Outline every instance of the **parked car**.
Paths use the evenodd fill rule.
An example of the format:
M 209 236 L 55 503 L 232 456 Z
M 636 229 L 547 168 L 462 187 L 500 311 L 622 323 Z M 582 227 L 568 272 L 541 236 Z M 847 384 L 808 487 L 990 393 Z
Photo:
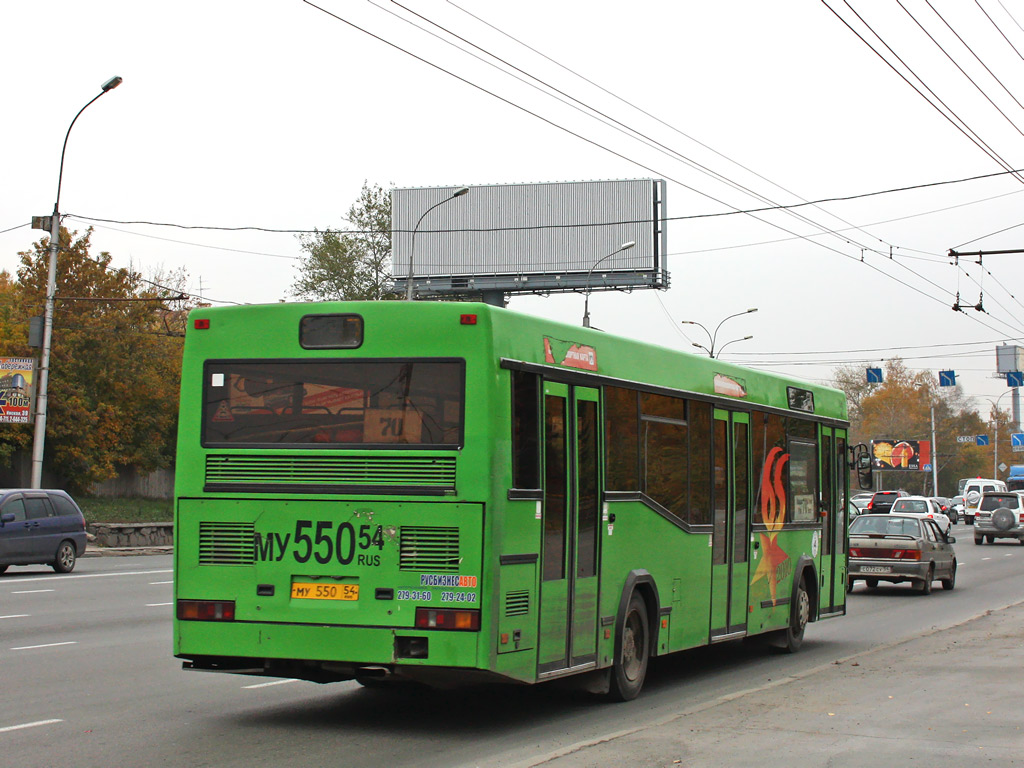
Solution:
M 896 500 L 890 509 L 890 513 L 908 514 L 933 519 L 944 534 L 950 534 L 952 525 L 950 518 L 942 512 L 938 503 L 931 499 L 921 496 L 909 496 Z
M 991 543 L 998 538 L 1013 538 L 1024 544 L 1024 505 L 1020 494 L 1011 492 L 1005 493 L 988 492 L 981 495 L 974 519 L 974 544 L 981 544 L 985 541 Z
M 939 580 L 945 590 L 952 590 L 955 586 L 957 563 L 953 545 L 955 538 L 944 534 L 932 518 L 892 513 L 885 514 L 865 514 L 858 516 L 850 526 L 849 563 L 847 590 L 852 590 L 856 580 L 863 579 L 869 589 L 877 588 L 879 581 L 897 584 L 909 582 L 922 594 L 930 594 L 933 580 Z
M 1002 481 L 994 479 L 975 478 L 967 480 L 964 486 L 962 494 L 966 500 L 964 514 L 967 524 L 973 524 L 976 511 L 982 494 L 988 492 L 1007 492 L 1007 485 Z
M 896 500 L 907 495 L 904 491 L 895 490 L 897 491 L 879 491 L 874 493 L 867 507 L 867 511 L 871 513 L 883 513 L 888 512 Z
M 0 575 L 13 565 L 47 564 L 57 572 L 68 573 L 74 569 L 78 557 L 86 549 L 86 533 L 84 517 L 79 507 L 66 492 L 58 490 L 9 489 L 0 491 Z
M 939 505 L 940 511 L 948 517 L 952 524 L 956 525 L 959 521 L 959 512 L 954 508 L 951 500 L 944 497 L 930 497 L 933 501 Z

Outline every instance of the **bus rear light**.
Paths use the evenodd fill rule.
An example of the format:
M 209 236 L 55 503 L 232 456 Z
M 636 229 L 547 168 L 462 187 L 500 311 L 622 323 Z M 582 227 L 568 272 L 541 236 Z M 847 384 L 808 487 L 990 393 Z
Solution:
M 478 631 L 480 627 L 480 615 L 478 610 L 464 609 L 437 609 L 418 607 L 415 614 L 415 627 L 425 629 L 460 630 Z
M 460 314 L 460 323 L 463 325 L 476 325 L 478 317 L 476 314 Z
M 213 621 L 233 621 L 235 617 L 235 601 L 194 600 L 178 600 L 176 613 L 178 620 Z
M 197 330 L 204 330 L 210 328 L 210 319 L 194 319 L 194 328 Z

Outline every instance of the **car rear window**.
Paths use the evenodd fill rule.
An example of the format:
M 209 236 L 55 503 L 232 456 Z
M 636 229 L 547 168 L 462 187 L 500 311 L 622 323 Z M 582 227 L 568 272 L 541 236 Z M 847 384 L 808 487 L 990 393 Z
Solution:
M 1005 495 L 987 495 L 983 497 L 979 508 L 983 511 L 992 511 L 1002 507 L 1013 509 L 1019 508 L 1020 504 L 1020 497 L 1015 494 L 1009 494 Z
M 893 511 L 920 513 L 925 513 L 929 511 L 927 503 L 925 501 L 917 500 L 897 500 L 893 506 Z

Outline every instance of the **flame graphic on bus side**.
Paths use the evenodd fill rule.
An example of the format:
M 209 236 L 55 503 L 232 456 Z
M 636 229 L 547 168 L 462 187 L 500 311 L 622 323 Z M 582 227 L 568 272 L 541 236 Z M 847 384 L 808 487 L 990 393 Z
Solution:
M 773 606 L 777 605 L 777 589 L 780 578 L 779 571 L 781 566 L 789 557 L 777 542 L 777 536 L 784 524 L 786 517 L 786 491 L 781 476 L 790 456 L 776 446 L 768 452 L 762 472 L 760 509 L 762 519 L 768 529 L 768 534 L 759 534 L 761 546 L 762 556 L 751 581 L 751 586 L 762 578 L 767 581 Z

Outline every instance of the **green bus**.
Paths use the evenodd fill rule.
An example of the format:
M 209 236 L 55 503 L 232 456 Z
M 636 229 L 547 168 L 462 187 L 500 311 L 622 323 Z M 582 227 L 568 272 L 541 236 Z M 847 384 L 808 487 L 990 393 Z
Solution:
M 440 685 L 493 681 L 531 684 L 579 674 L 578 683 L 625 701 L 639 694 L 651 657 L 758 634 L 791 652 L 800 648 L 807 622 L 845 614 L 847 569 L 848 423 L 844 393 L 707 358 L 476 303 L 387 301 L 200 308 L 190 314 L 184 349 L 175 490 L 174 651 L 186 668 L 327 682 L 353 679 L 368 685 L 406 680 Z

